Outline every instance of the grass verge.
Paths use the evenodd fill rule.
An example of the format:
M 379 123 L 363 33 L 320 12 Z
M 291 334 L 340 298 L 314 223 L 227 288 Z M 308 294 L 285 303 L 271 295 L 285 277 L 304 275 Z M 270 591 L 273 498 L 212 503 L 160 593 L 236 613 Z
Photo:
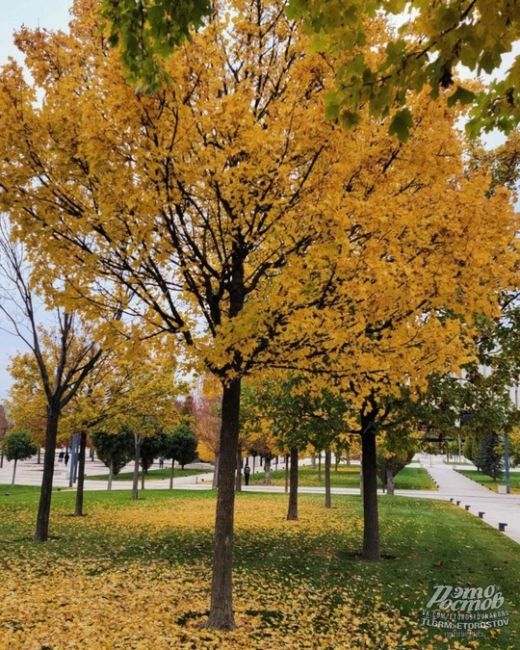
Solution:
M 478 647 L 424 632 L 420 612 L 438 584 L 468 587 L 500 586 L 512 615 L 509 627 L 493 638 L 488 631 L 479 648 L 515 649 L 519 647 L 520 561 L 519 546 L 474 517 L 445 502 L 395 497 L 380 498 L 381 532 L 385 560 L 371 564 L 358 558 L 362 535 L 361 502 L 357 496 L 334 497 L 332 510 L 322 508 L 322 497 L 307 495 L 300 497 L 300 521 L 286 522 L 286 495 L 245 493 L 237 494 L 234 585 L 237 630 L 226 635 L 202 629 L 209 600 L 215 494 L 208 492 L 149 490 L 136 502 L 130 502 L 128 491 L 86 493 L 86 518 L 72 518 L 74 493 L 60 491 L 53 494 L 52 539 L 44 545 L 31 541 L 38 495 L 37 488 L 0 488 L 0 533 L 2 578 L 0 585 L 0 646 L 1 650 L 91 648 L 96 650 L 193 648 L 197 649 L 319 649 L 414 648 L 419 650 Z

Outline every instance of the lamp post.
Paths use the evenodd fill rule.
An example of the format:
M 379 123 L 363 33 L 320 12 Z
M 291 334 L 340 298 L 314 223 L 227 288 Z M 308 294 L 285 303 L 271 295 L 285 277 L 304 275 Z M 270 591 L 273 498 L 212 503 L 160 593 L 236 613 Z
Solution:
M 510 468 L 509 447 L 509 443 L 508 434 L 505 432 L 503 437 L 504 443 L 504 457 L 505 479 L 505 484 L 506 494 L 510 494 L 511 491 L 510 486 Z
M 77 465 L 79 446 L 81 434 L 75 433 L 72 438 L 71 451 L 70 463 L 69 480 L 69 487 L 72 487 L 75 482 L 77 478 Z

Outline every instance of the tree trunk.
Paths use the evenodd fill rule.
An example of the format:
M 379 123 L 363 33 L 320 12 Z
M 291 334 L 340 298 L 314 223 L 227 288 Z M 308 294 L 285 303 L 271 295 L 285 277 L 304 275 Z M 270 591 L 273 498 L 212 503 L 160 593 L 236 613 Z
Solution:
M 91 444 L 89 451 L 90 461 L 92 461 L 92 463 L 95 459 L 95 449 L 91 441 L 90 445 Z
M 322 458 L 321 457 L 321 449 L 318 453 L 318 481 L 322 481 L 321 462 Z
M 47 419 L 43 474 L 39 502 L 34 540 L 40 542 L 45 542 L 48 538 L 53 479 L 58 423 L 59 415 L 51 411 L 48 415 Z
M 264 485 L 271 485 L 271 478 L 270 474 L 271 470 L 271 461 L 270 457 L 266 456 L 264 460 L 264 482 L 263 480 Z
M 386 470 L 386 482 L 387 494 L 390 495 L 394 495 L 395 486 L 394 475 L 392 471 L 387 467 Z
M 15 484 L 15 480 L 17 464 L 17 459 L 14 459 L 13 473 L 12 476 L 11 486 L 14 486 Z
M 335 473 L 337 473 L 338 472 L 339 464 L 341 460 L 341 454 L 339 454 L 335 453 Z
M 113 459 L 111 459 L 109 469 L 109 475 L 107 489 L 110 490 L 112 489 L 112 485 L 114 473 L 114 463 Z
M 41 464 L 41 448 L 42 447 L 38 446 L 37 457 L 37 463 L 38 465 Z
M 315 453 L 311 455 L 311 466 L 314 471 L 316 468 L 316 455 Z
M 74 515 L 78 517 L 83 516 L 84 488 L 85 469 L 86 447 L 87 436 L 86 432 L 81 432 L 80 439 L 78 465 L 78 472 L 77 483 L 76 500 L 75 511 Z
M 171 490 L 173 489 L 174 471 L 174 466 L 175 460 L 176 459 L 172 458 L 171 469 L 170 478 L 169 489 Z
M 218 476 L 218 489 L 215 528 L 215 536 L 210 610 L 207 626 L 212 629 L 229 630 L 235 627 L 233 612 L 232 595 L 233 530 L 235 491 L 235 475 L 238 445 L 241 379 L 236 377 L 223 387 L 222 406 L 222 421 L 220 437 Z
M 3 468 L 4 455 L 2 451 L 0 454 L 0 469 Z
M 325 452 L 325 504 L 324 502 L 325 508 L 331 508 L 331 453 L 330 449 L 326 449 Z
M 256 453 L 252 458 L 252 472 L 251 472 L 254 477 L 255 469 L 255 465 Z
M 294 447 L 290 449 L 290 472 L 289 499 L 287 520 L 298 520 L 298 449 Z
M 136 435 L 134 436 L 135 440 L 134 463 L 133 476 L 132 493 L 131 500 L 138 500 L 138 486 L 139 476 L 140 454 L 141 440 L 139 436 Z
M 144 490 L 145 488 L 145 480 L 146 470 L 143 468 L 141 468 L 141 490 Z
M 286 453 L 285 458 L 285 493 L 288 493 L 289 485 L 289 457 Z
M 370 414 L 367 416 L 363 415 L 361 419 L 362 423 L 362 462 L 364 529 L 363 548 L 363 557 L 368 560 L 380 560 L 380 554 L 379 531 L 378 522 L 377 479 L 376 448 L 376 440 L 373 422 L 373 418 Z
M 235 483 L 235 487 L 236 491 L 242 491 L 242 475 L 241 470 L 242 464 L 241 449 L 239 443 L 237 450 L 237 463 Z

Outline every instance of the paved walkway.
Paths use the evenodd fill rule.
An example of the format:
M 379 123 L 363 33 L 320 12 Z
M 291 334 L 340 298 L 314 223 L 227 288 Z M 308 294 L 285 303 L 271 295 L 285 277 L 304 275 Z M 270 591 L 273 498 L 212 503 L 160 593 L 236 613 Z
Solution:
M 454 465 L 446 464 L 441 456 L 420 456 L 420 463 L 438 485 L 438 490 L 435 494 L 436 498 L 451 499 L 455 502 L 460 501 L 460 507 L 470 506 L 469 512 L 477 516 L 479 511 L 484 512 L 484 521 L 497 529 L 499 523 L 507 523 L 505 534 L 516 542 L 520 543 L 520 494 L 500 495 L 457 472 Z
M 16 478 L 16 485 L 40 485 L 43 471 L 43 459 L 39 465 L 35 459 L 18 463 Z M 200 469 L 201 475 L 176 477 L 174 471 L 174 487 L 195 487 L 200 481 L 204 487 L 204 482 L 209 483 L 210 488 L 213 474 L 207 471 L 212 470 L 212 466 L 206 463 L 194 463 L 186 465 L 186 469 Z M 106 466 L 98 460 L 92 461 L 87 458 L 85 468 L 85 490 L 105 490 L 108 482 L 101 480 L 88 480 L 89 476 L 107 475 L 108 471 Z M 56 461 L 55 465 L 53 485 L 57 487 L 68 488 L 69 482 L 70 467 L 65 466 L 63 462 Z M 0 484 L 10 484 L 12 476 L 12 464 L 4 459 L 4 466 L 0 470 Z M 169 487 L 169 478 L 151 479 L 146 481 L 146 486 L 151 489 L 160 489 Z M 119 481 L 113 480 L 113 489 L 130 490 L 132 484 L 130 480 Z M 133 472 L 133 463 L 129 463 L 120 472 Z M 156 462 L 151 469 L 160 469 Z

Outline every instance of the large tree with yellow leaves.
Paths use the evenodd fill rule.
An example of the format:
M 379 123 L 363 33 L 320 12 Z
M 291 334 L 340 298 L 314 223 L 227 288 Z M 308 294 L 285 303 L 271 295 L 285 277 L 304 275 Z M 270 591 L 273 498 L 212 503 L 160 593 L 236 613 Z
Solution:
M 397 144 L 383 123 L 366 118 L 355 132 L 346 134 L 338 123 L 322 120 L 325 90 L 333 83 L 333 67 L 325 57 L 306 54 L 307 41 L 283 12 L 284 2 L 231 0 L 202 32 L 166 63 L 173 83 L 149 95 L 136 94 L 126 83 L 116 55 L 102 39 L 94 0 L 77 0 L 70 34 L 22 30 L 16 38 L 34 80 L 29 85 L 15 62 L 4 67 L 0 80 L 0 201 L 36 258 L 42 280 L 54 269 L 67 278 L 61 298 L 66 304 L 80 304 L 92 318 L 116 306 L 141 321 L 144 334 L 168 333 L 182 340 L 191 355 L 222 383 L 222 416 L 210 627 L 233 628 L 232 569 L 234 484 L 239 427 L 241 377 L 275 364 L 292 363 L 318 371 L 366 378 L 391 369 L 394 381 L 415 371 L 418 359 L 428 358 L 431 367 L 453 366 L 467 352 L 461 345 L 465 332 L 462 315 L 492 310 L 504 266 L 498 261 L 512 239 L 514 224 L 506 192 L 485 197 L 486 173 L 467 174 L 462 162 L 463 148 L 446 105 L 417 97 L 417 127 L 407 144 Z M 360 403 L 367 396 L 356 382 Z M 415 343 L 418 330 L 425 349 Z

